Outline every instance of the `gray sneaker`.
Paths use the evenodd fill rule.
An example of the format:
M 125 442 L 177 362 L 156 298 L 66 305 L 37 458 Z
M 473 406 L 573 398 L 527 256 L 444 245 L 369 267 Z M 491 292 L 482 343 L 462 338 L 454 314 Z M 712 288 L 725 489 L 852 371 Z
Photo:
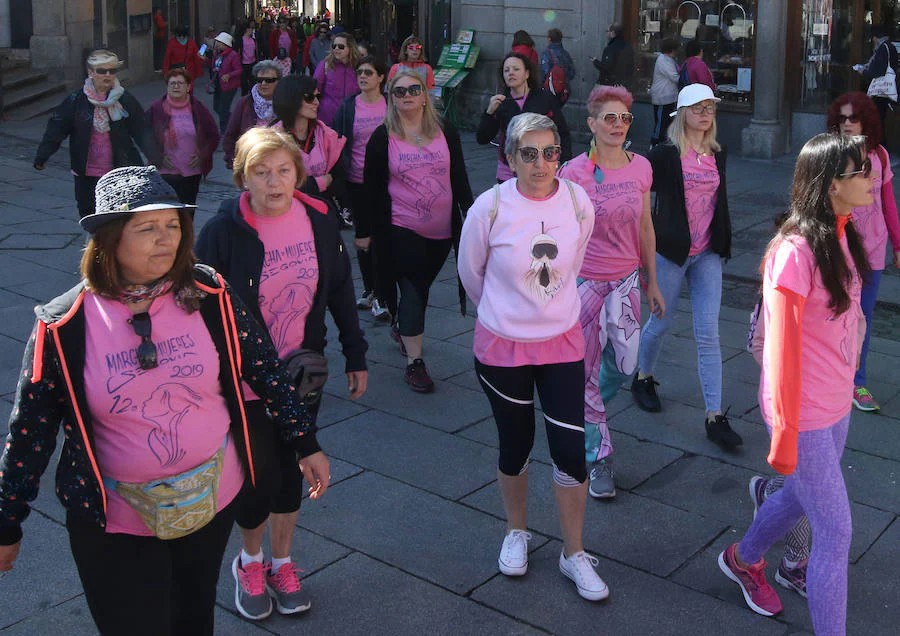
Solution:
M 245 567 L 241 567 L 240 554 L 232 562 L 232 573 L 236 582 L 235 597 L 235 605 L 240 614 L 247 619 L 257 621 L 265 619 L 272 613 L 273 607 L 272 601 L 266 591 L 266 572 L 269 566 L 258 563 L 252 563 Z
M 592 497 L 600 499 L 607 499 L 616 497 L 616 492 L 611 458 L 608 457 L 592 464 L 589 473 L 590 481 L 589 492 Z
M 292 614 L 304 612 L 310 608 L 311 601 L 307 592 L 303 590 L 294 562 L 289 562 L 279 568 L 275 574 L 268 573 L 266 577 L 266 588 L 272 598 L 279 613 L 284 614 Z

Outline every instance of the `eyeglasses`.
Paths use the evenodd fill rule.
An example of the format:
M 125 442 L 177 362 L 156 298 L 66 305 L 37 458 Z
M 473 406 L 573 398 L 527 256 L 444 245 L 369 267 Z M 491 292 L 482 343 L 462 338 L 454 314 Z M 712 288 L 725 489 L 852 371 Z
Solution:
M 101 75 L 115 75 L 119 72 L 117 68 L 94 68 L 94 73 Z
M 359 76 L 371 77 L 371 76 L 375 75 L 375 71 L 373 69 L 365 68 L 358 68 L 355 73 Z
M 717 109 L 716 105 L 714 103 L 705 105 L 701 104 L 695 104 L 690 106 L 691 112 L 697 115 L 704 114 L 715 114 Z
M 423 90 L 421 85 L 413 85 L 409 86 L 395 86 L 391 91 L 392 96 L 396 98 L 402 98 L 406 97 L 407 93 L 412 97 L 419 96 Z
M 561 154 L 561 145 L 552 145 L 540 148 L 530 146 L 520 147 L 518 150 L 520 158 L 523 162 L 528 164 L 536 162 L 539 154 L 543 156 L 544 161 L 551 163 L 557 162 Z
M 256 77 L 254 79 L 256 83 L 274 84 L 274 83 L 278 82 L 278 78 L 266 77 Z
M 136 335 L 141 338 L 141 342 L 137 350 L 137 356 L 141 370 L 148 370 L 158 367 L 157 347 L 151 340 L 151 332 L 152 328 L 150 316 L 148 312 L 143 312 L 133 315 L 129 322 L 132 326 Z
M 407 46 L 408 51 L 409 50 L 420 50 L 423 48 L 422 45 L 418 44 L 411 44 Z
M 303 101 L 309 104 L 311 104 L 316 101 L 321 101 L 322 95 L 319 91 L 314 93 L 303 93 Z
M 842 178 L 853 177 L 860 174 L 865 178 L 869 178 L 871 173 L 872 167 L 871 161 L 867 158 L 862 163 L 861 169 L 849 172 L 839 174 L 838 176 Z
M 626 126 L 630 126 L 633 123 L 634 117 L 633 113 L 627 112 L 618 113 L 612 112 L 598 114 L 595 119 L 600 120 L 609 125 L 614 125 L 617 120 L 621 120 L 622 124 Z
M 187 86 L 187 83 L 182 81 L 170 81 L 167 85 L 172 88 L 178 88 Z
M 342 50 L 346 49 L 346 45 L 344 44 L 337 43 L 332 45 L 332 49 L 335 49 Z
M 857 114 L 845 115 L 842 114 L 838 116 L 838 124 L 842 124 L 847 122 L 852 123 L 859 123 L 860 119 Z

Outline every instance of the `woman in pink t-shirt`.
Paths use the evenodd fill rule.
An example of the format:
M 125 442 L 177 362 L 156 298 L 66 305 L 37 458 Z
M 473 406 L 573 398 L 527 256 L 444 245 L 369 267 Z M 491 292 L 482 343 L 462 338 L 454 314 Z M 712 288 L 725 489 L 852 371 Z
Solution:
M 255 488 L 261 465 L 247 412 L 253 408 L 242 397 L 240 377 L 264 399 L 278 421 L 279 443 L 303 458 L 298 461 L 319 496 L 328 487 L 329 463 L 316 442 L 311 414 L 300 400 L 266 335 L 220 275 L 207 266 L 194 266 L 192 206 L 179 203 L 175 193 L 153 166 L 116 168 L 99 179 L 96 189 L 96 212 L 81 219 L 82 228 L 91 234 L 81 262 L 82 283 L 36 310 L 38 320 L 25 352 L 24 374 L 20 375 L 9 435 L 0 464 L 0 573 L 12 568 L 22 535 L 21 526 L 38 494 L 38 482 L 52 457 L 61 423 L 64 433 L 62 456 L 56 471 L 56 492 L 66 512 L 66 531 L 90 612 L 101 634 L 213 634 L 218 574 L 237 510 L 234 502 L 246 481 Z M 128 490 L 160 491 L 159 480 L 173 489 L 183 485 L 194 490 L 195 500 L 173 502 L 165 492 L 159 506 L 134 500 Z M 167 519 L 153 513 L 172 509 L 175 502 L 184 515 Z M 53 559 L 50 550 L 39 558 Z
M 860 355 L 859 336 L 861 282 L 870 273 L 864 244 L 849 217 L 853 210 L 873 202 L 872 166 L 866 155 L 866 139 L 830 133 L 817 135 L 803 146 L 796 163 L 789 215 L 768 248 L 763 264 L 763 310 L 765 314 L 765 338 L 759 396 L 761 412 L 772 436 L 768 464 L 786 477 L 783 488 L 764 500 L 743 539 L 720 554 L 717 563 L 727 577 L 739 585 L 751 610 L 768 617 L 783 611 L 780 599 L 766 580 L 764 555 L 806 514 L 814 540 L 804 579 L 814 633 L 842 636 L 846 633 L 847 582 L 848 560 L 852 532 L 851 511 L 840 462 L 848 433 L 855 371 Z
M 624 87 L 599 86 L 592 91 L 587 101 L 589 126 L 593 134 L 590 150 L 567 163 L 560 170 L 560 175 L 583 186 L 592 200 L 596 217 L 593 233 L 580 274 L 581 323 L 585 338 L 585 417 L 586 459 L 590 466 L 590 495 L 596 498 L 610 498 L 616 496 L 611 456 L 613 450 L 608 429 L 605 404 L 615 396 L 623 381 L 635 372 L 640 340 L 640 269 L 642 265 L 647 281 L 647 299 L 651 312 L 661 319 L 665 313 L 665 303 L 656 281 L 656 239 L 650 212 L 650 190 L 653 178 L 652 167 L 644 157 L 624 150 L 624 143 L 633 118 L 630 109 L 634 98 Z
M 242 67 L 241 88 L 241 96 L 243 97 L 249 93 L 253 85 L 253 66 L 258 61 L 257 46 L 255 38 L 253 25 L 248 21 L 244 21 L 235 32 L 240 34 L 240 37 L 235 38 L 235 51 L 240 55 Z
M 526 529 L 527 470 L 535 432 L 534 389 L 540 396 L 553 468 L 554 490 L 560 516 L 564 545 L 559 558 L 559 570 L 574 582 L 581 597 L 595 601 L 607 598 L 610 590 L 596 572 L 597 559 L 583 551 L 582 532 L 588 484 L 584 452 L 584 342 L 579 320 L 577 278 L 595 221 L 594 207 L 581 186 L 555 176 L 561 153 L 560 134 L 550 117 L 528 112 L 513 118 L 507 130 L 505 151 L 516 176 L 482 194 L 468 211 L 460 243 L 457 268 L 466 290 L 479 309 L 474 338 L 475 369 L 493 412 L 499 435 L 498 481 L 507 517 L 507 529 L 498 560 L 499 570 L 507 576 L 522 576 L 527 572 L 529 534 Z
M 871 274 L 863 283 L 861 306 L 866 318 L 866 331 L 859 367 L 855 375 L 853 404 L 859 410 L 868 412 L 881 410 L 867 387 L 866 363 L 873 316 L 882 274 L 886 266 L 886 249 L 889 238 L 892 248 L 894 267 L 900 267 L 900 222 L 892 183 L 893 173 L 888 152 L 881 144 L 882 136 L 882 127 L 877 107 L 871 98 L 861 92 L 851 92 L 841 96 L 833 102 L 829 109 L 827 122 L 828 130 L 837 131 L 845 135 L 860 135 L 865 136 L 874 179 L 873 200 L 871 204 L 853 210 L 852 221 L 854 227 L 860 235 L 867 253 Z
M 364 187 L 370 198 L 370 204 L 358 214 L 367 214 L 373 240 L 384 257 L 376 262 L 376 295 L 384 299 L 396 323 L 391 333 L 407 360 L 405 380 L 413 391 L 430 392 L 435 389 L 422 357 L 422 345 L 425 327 L 425 312 L 430 288 L 444 264 L 452 246 L 457 245 L 463 217 L 472 200 L 459 134 L 451 124 L 439 118 L 428 96 L 424 81 L 418 73 L 406 70 L 397 74 L 388 87 L 388 105 L 385 122 L 373 132 L 366 149 L 364 165 Z M 460 286 L 460 308 L 465 314 L 465 296 Z
M 706 410 L 704 421 L 707 437 L 730 451 L 742 444 L 742 438 L 731 427 L 727 416 L 722 413 L 722 362 L 718 326 L 722 292 L 722 260 L 731 256 L 731 229 L 725 176 L 726 152 L 716 139 L 716 105 L 720 100 L 704 84 L 692 84 L 680 90 L 676 111 L 668 131 L 669 141 L 654 147 L 648 155 L 653 171 L 653 189 L 657 194 L 652 217 L 656 236 L 656 272 L 666 311 L 664 316 L 651 315 L 642 332 L 637 373 L 632 383 L 632 395 L 639 407 L 646 411 L 657 412 L 661 410 L 654 373 L 664 337 L 674 322 L 680 292 L 686 278 L 689 284 L 694 331 L 698 354 L 698 372 Z

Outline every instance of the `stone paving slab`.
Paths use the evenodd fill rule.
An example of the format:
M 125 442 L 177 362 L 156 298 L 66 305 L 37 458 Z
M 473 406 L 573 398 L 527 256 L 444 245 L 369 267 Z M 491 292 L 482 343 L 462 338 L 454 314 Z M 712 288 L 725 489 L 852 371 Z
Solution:
M 898 435 L 898 420 L 890 414 L 884 415 L 858 412 L 854 410 L 848 434 L 847 447 L 856 450 L 888 459 L 900 461 L 900 435 Z M 882 411 L 889 412 L 889 405 L 895 404 L 900 405 L 900 401 L 892 400 L 882 407 Z M 895 414 L 900 418 L 900 413 Z
M 844 452 L 841 463 L 848 492 L 852 494 L 852 499 L 881 510 L 886 510 L 896 514 L 900 514 L 900 488 L 897 483 L 900 478 L 900 462 L 883 459 L 848 449 Z
M 682 636 L 686 634 L 725 634 L 784 635 L 785 626 L 662 579 L 602 558 L 597 570 L 610 587 L 611 594 L 608 600 L 596 604 L 578 597 L 573 584 L 559 572 L 558 563 L 561 543 L 553 541 L 530 556 L 528 574 L 517 580 L 499 576 L 474 592 L 472 596 L 475 600 L 521 618 L 553 633 L 562 635 L 613 634 L 624 636 Z
M 317 426 L 321 429 L 364 412 L 368 409 L 357 402 L 335 396 L 337 395 L 329 394 L 323 397 L 319 413 L 317 419 Z M 343 395 L 347 395 L 345 387 Z
M 4 335 L 0 335 L 0 360 L 8 361 L 8 363 L 0 366 L 0 386 L 13 389 L 14 390 L 17 385 L 22 363 L 24 347 L 22 342 L 13 339 Z
M 498 519 L 385 477 L 367 472 L 330 488 L 325 499 L 301 513 L 300 526 L 459 594 L 464 594 L 485 582 L 497 573 L 496 558 L 505 530 L 505 523 Z
M 429 492 L 454 500 L 458 499 L 496 480 L 496 451 L 481 444 L 437 430 L 423 427 L 412 422 L 373 411 L 369 411 L 328 428 L 317 436 L 321 444 L 331 456 L 338 457 Z M 465 470 L 456 469 L 465 466 Z
M 725 524 L 642 497 L 622 492 L 612 501 L 588 501 L 584 525 L 584 549 L 659 576 L 667 576 L 725 529 Z M 560 538 L 559 522 L 552 487 L 552 468 L 542 464 L 532 464 L 529 470 L 528 527 L 553 538 Z M 466 504 L 502 518 L 503 513 L 501 497 L 496 487 L 489 486 L 462 500 Z
M 21 362 L 24 346 L 34 326 L 36 318 L 33 310 L 35 303 L 32 299 L 0 289 L 0 333 L 22 344 L 22 349 L 19 353 L 18 358 L 3 358 L 12 366 L 19 366 Z

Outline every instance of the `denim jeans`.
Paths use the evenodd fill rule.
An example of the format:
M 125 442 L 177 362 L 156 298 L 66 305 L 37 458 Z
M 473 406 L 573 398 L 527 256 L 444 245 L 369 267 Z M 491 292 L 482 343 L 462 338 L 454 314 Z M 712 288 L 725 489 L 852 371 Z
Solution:
M 870 340 L 872 320 L 882 274 L 884 270 L 873 270 L 867 283 L 862 286 L 860 304 L 866 320 L 866 331 L 860 357 L 859 367 L 856 372 L 854 380 L 854 386 L 866 386 L 866 361 Z
M 683 266 L 679 266 L 659 254 L 656 255 L 657 281 L 665 302 L 665 316 L 661 319 L 652 314 L 642 330 L 639 357 L 639 371 L 653 376 L 663 339 L 675 318 L 678 300 L 683 282 L 687 278 L 692 310 L 694 335 L 698 351 L 698 371 L 707 412 L 721 410 L 722 382 L 722 362 L 718 326 L 722 292 L 722 267 L 721 258 L 710 250 L 688 257 Z

